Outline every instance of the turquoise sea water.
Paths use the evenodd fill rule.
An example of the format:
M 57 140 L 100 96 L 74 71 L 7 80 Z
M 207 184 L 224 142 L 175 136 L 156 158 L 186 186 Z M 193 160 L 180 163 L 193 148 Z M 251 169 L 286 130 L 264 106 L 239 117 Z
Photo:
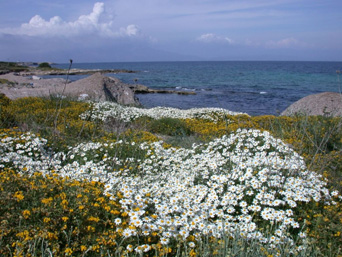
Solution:
M 127 83 L 134 84 L 137 78 L 137 83 L 153 88 L 173 89 L 196 92 L 196 95 L 158 94 L 151 94 L 137 95 L 141 103 L 146 107 L 164 106 L 185 109 L 196 107 L 218 107 L 236 111 L 245 112 L 251 115 L 257 115 L 270 114 L 277 115 L 294 102 L 307 95 L 328 91 L 335 92 L 340 92 L 341 86 L 341 79 L 336 71 L 342 69 L 342 62 L 313 62 L 241 61 L 229 61 L 225 62 L 148 62 L 126 63 L 73 63 L 72 68 L 97 69 L 127 69 L 137 71 L 137 73 L 106 74 L 118 78 Z M 83 76 L 70 76 L 71 81 L 85 77 Z M 56 67 L 67 68 L 69 64 L 57 64 Z

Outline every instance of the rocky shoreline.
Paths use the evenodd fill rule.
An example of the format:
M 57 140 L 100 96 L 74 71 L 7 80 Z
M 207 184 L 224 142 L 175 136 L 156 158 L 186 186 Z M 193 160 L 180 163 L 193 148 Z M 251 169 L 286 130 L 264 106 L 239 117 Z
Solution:
M 103 69 L 105 70 L 99 69 L 73 69 L 67 70 L 57 69 L 53 69 L 43 70 L 35 69 L 26 72 L 22 72 L 18 75 L 25 76 L 47 76 L 52 75 L 50 76 L 61 75 L 92 75 L 96 73 L 106 74 L 109 73 L 115 74 L 120 73 L 137 73 L 137 71 L 122 69 Z
M 197 94 L 195 92 L 171 90 L 152 89 L 140 84 L 126 84 L 115 78 L 104 75 L 109 73 L 113 74 L 121 72 L 135 73 L 137 71 L 125 70 L 83 70 L 79 69 L 63 70 L 45 70 L 31 69 L 33 70 L 18 72 L 12 72 L 0 75 L 0 93 L 4 94 L 11 99 L 15 99 L 23 97 L 28 97 L 58 95 L 68 96 L 79 99 L 89 99 L 97 101 L 113 101 L 121 104 L 130 105 L 141 105 L 135 94 L 147 94 L 151 93 L 189 95 Z M 89 77 L 72 82 L 67 81 L 62 78 L 42 78 L 42 76 L 65 75 L 90 75 Z
M 44 97 L 53 95 L 62 96 L 69 96 L 73 98 L 84 100 L 88 99 L 98 101 L 111 101 L 126 105 L 142 106 L 136 94 L 167 94 L 190 95 L 195 95 L 196 93 L 192 91 L 183 91 L 173 90 L 153 89 L 140 84 L 126 84 L 114 77 L 106 76 L 109 73 L 113 74 L 121 72 L 135 73 L 137 71 L 125 70 L 83 70 L 79 69 L 63 70 L 47 70 L 29 69 L 29 70 L 17 72 L 9 72 L 0 75 L 0 93 L 5 94 L 8 98 L 13 99 L 24 97 Z M 279 115 L 284 116 L 290 116 L 299 114 L 318 115 L 342 116 L 342 97 L 341 93 L 326 92 L 318 94 L 310 95 L 299 100 L 291 105 Z M 41 78 L 42 76 L 67 75 L 91 75 L 89 77 L 72 82 L 62 78 Z

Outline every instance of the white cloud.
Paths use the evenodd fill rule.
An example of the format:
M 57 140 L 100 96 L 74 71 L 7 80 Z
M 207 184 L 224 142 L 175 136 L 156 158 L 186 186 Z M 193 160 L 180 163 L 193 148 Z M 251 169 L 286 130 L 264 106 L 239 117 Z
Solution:
M 46 20 L 39 15 L 32 17 L 29 22 L 21 25 L 20 28 L 2 30 L 2 32 L 14 35 L 43 36 L 48 37 L 52 37 L 56 36 L 63 37 L 91 35 L 95 34 L 106 37 L 121 37 L 128 36 L 130 37 L 139 35 L 139 30 L 137 26 L 133 24 L 129 25 L 125 28 L 115 29 L 113 25 L 113 20 L 112 16 L 106 13 L 104 3 L 98 2 L 94 4 L 91 14 L 81 15 L 77 20 L 68 22 L 63 20 L 61 17 L 57 16 L 50 18 L 50 20 Z
M 291 37 L 292 38 L 286 38 L 276 41 L 270 41 L 266 43 L 266 46 L 272 48 L 283 48 L 300 47 L 304 47 L 308 46 L 307 44 L 296 39 Z
M 196 39 L 198 41 L 208 43 L 214 43 L 212 42 L 221 43 L 227 43 L 232 44 L 233 42 L 233 40 L 227 37 L 220 36 L 212 33 L 206 33 L 208 34 L 203 34 Z
M 120 30 L 120 34 L 123 36 L 137 36 L 139 34 L 140 30 L 136 25 L 132 24 L 130 25 L 129 25 L 125 28 L 121 28 Z

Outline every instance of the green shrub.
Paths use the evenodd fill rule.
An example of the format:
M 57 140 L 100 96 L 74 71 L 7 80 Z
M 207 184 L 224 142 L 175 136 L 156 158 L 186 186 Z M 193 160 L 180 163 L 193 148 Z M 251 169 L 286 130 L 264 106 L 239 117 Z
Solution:
M 60 99 L 52 98 L 27 97 L 25 98 L 20 98 L 10 102 L 10 104 L 5 108 L 7 117 L 12 117 L 16 122 L 16 126 L 25 131 L 29 130 L 35 133 L 38 133 L 45 137 L 49 138 L 53 147 L 57 150 L 63 148 L 64 145 L 85 140 L 90 140 L 102 133 L 100 129 L 96 127 L 96 123 L 80 119 L 79 115 L 87 110 L 90 106 L 88 103 L 72 101 L 65 99 L 60 103 Z M 9 126 L 3 126 L 6 128 Z
M 46 68 L 51 69 L 52 68 L 50 64 L 46 62 L 42 62 L 44 63 L 40 63 L 38 66 L 38 68 Z
M 8 128 L 15 125 L 16 124 L 14 115 L 13 115 L 9 112 L 7 107 L 11 104 L 12 100 L 8 98 L 5 94 L 0 93 L 0 126 L 3 128 Z
M 15 82 L 10 81 L 6 79 L 2 79 L 1 77 L 0 82 L 0 84 L 6 84 L 12 86 L 16 84 Z
M 74 256 L 83 256 L 90 251 L 86 256 L 99 256 L 98 248 L 105 243 L 107 248 L 114 252 L 116 251 L 115 232 L 116 226 L 114 222 L 115 218 L 128 219 L 121 216 L 120 205 L 103 195 L 103 183 L 68 180 L 53 175 L 45 176 L 38 172 L 31 177 L 26 174 L 20 175 L 15 171 L 8 169 L 0 170 L 0 203 L 3 207 L 0 212 L 1 228 L 0 243 L 0 256 L 53 256 Z
M 8 98 L 5 94 L 1 93 L 0 94 L 0 106 L 7 106 L 11 103 L 11 99 Z
M 151 122 L 150 127 L 151 132 L 165 135 L 174 136 L 187 136 L 191 134 L 191 132 L 184 121 L 179 119 L 171 118 L 160 118 L 162 119 L 154 120 Z
M 28 69 L 28 67 L 14 62 L 0 62 L 0 71 L 11 72 L 16 72 L 27 71 Z

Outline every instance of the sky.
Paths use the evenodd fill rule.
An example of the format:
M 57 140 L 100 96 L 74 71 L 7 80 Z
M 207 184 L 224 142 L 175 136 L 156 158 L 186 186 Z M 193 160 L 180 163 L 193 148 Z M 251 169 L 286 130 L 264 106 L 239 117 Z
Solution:
M 0 61 L 23 61 L 67 63 L 71 58 L 76 62 L 119 62 L 152 61 L 206 61 L 264 60 L 287 61 L 342 61 L 342 0 L 105 0 L 101 1 L 81 0 L 0 0 Z

